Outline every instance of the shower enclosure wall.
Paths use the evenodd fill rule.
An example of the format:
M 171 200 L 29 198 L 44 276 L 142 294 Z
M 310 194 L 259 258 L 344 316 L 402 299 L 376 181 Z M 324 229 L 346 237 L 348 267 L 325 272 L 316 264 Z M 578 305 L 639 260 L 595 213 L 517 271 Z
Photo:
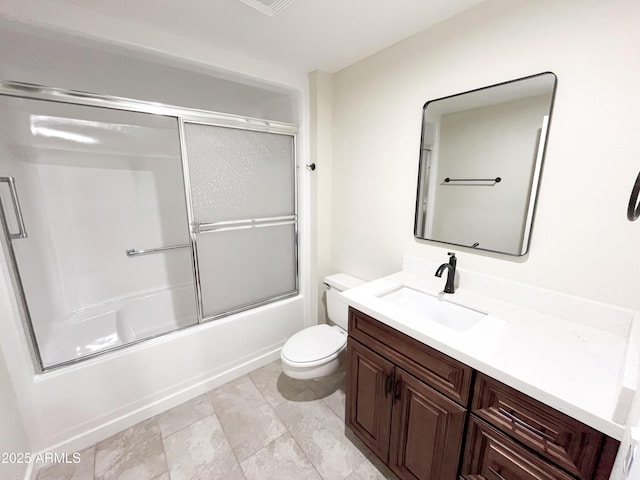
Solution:
M 288 124 L 6 82 L 0 84 L 0 108 L 3 113 L 0 134 L 0 208 L 5 256 L 11 260 L 11 273 L 36 366 L 40 371 L 72 363 L 148 339 L 296 295 L 298 291 L 296 179 L 295 157 L 296 127 Z

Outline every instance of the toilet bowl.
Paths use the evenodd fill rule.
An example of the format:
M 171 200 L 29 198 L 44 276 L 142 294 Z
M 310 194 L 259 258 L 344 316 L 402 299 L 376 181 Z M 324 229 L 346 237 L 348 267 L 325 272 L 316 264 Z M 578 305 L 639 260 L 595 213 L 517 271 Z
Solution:
M 341 298 L 340 293 L 346 290 L 364 284 L 362 280 L 343 273 L 339 273 L 325 277 L 324 282 L 327 289 L 326 300 L 328 317 L 336 325 L 321 324 L 306 328 L 296 333 L 286 341 L 281 351 L 281 358 L 282 370 L 288 377 L 305 380 L 328 376 L 338 371 L 344 362 L 346 352 L 348 317 L 348 304 Z

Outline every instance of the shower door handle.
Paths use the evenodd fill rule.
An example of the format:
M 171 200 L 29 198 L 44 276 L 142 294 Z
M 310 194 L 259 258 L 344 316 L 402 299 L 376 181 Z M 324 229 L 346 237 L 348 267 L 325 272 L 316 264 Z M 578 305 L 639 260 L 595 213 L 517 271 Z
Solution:
M 27 234 L 22 213 L 15 183 L 15 177 L 0 177 L 0 182 L 8 183 L 7 184 L 9 188 L 18 227 L 18 233 L 13 233 L 9 232 L 10 239 L 16 239 L 27 238 Z

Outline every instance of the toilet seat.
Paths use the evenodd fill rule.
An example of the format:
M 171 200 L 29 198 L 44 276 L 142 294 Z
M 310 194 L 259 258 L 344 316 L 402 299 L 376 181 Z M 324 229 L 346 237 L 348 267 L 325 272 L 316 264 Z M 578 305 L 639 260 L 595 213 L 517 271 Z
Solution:
M 338 327 L 332 327 L 326 324 L 322 324 L 303 329 L 292 336 L 285 344 L 282 348 L 281 354 L 283 359 L 293 364 L 299 364 L 305 367 L 311 367 L 328 362 L 337 357 L 346 346 L 347 338 L 347 333 Z

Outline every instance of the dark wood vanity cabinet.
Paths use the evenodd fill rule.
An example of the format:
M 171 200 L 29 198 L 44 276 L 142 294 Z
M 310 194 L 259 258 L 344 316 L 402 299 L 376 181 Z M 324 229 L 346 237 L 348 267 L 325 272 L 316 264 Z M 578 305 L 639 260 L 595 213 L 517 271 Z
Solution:
M 346 424 L 401 480 L 608 480 L 619 442 L 479 372 L 352 308 L 349 313 L 349 336 L 347 350 L 347 377 Z
M 409 357 L 415 346 L 406 336 L 352 309 L 348 342 L 346 423 L 367 446 L 392 469 L 399 478 L 410 480 L 456 480 L 466 417 L 466 408 L 449 398 L 429 384 L 428 378 L 438 378 L 437 382 L 451 397 L 468 399 L 471 369 L 422 345 L 423 353 Z M 372 329 L 391 330 L 395 334 L 378 336 L 377 346 L 382 355 L 375 352 L 369 347 L 368 337 Z M 465 391 L 460 391 L 459 385 L 464 385 Z

